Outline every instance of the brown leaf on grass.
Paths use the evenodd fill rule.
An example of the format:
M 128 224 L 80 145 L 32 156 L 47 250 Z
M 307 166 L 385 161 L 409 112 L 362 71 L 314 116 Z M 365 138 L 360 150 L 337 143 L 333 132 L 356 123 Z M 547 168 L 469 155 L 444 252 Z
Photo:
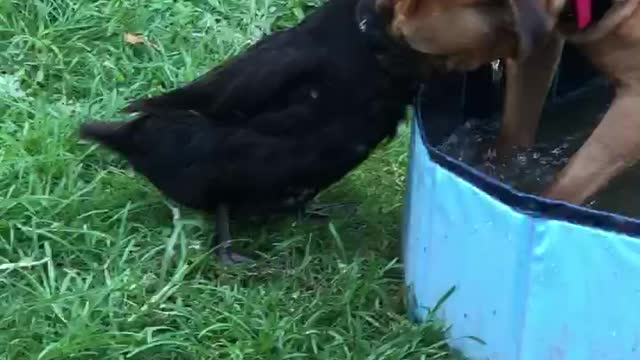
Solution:
M 142 35 L 143 34 L 135 33 L 124 33 L 123 37 L 125 42 L 131 44 L 144 44 L 151 47 L 155 48 L 158 46 L 153 43 L 149 41 L 146 40 Z

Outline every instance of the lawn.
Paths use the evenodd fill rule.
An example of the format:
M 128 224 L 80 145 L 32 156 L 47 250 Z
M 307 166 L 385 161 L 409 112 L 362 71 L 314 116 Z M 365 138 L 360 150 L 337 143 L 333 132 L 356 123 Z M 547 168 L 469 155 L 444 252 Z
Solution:
M 444 325 L 434 319 L 422 325 L 411 325 L 406 316 L 400 262 L 400 227 L 404 192 L 408 133 L 405 127 L 396 141 L 380 148 L 375 155 L 338 185 L 320 196 L 323 202 L 357 202 L 357 212 L 334 211 L 330 224 L 314 224 L 294 218 L 280 218 L 266 224 L 234 223 L 231 230 L 239 239 L 239 247 L 259 258 L 255 266 L 226 268 L 216 265 L 206 247 L 214 224 L 206 215 L 172 207 L 146 180 L 132 173 L 122 160 L 76 138 L 77 125 L 90 118 L 117 119 L 119 109 L 133 98 L 181 85 L 273 30 L 294 24 L 314 5 L 301 0 L 0 0 L 0 359 L 454 359 L 444 342 Z

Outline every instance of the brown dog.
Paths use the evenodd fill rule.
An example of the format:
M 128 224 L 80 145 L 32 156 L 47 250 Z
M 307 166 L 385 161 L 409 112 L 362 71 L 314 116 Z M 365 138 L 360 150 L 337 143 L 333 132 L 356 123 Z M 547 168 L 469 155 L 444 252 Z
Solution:
M 485 0 L 379 0 L 379 6 L 392 6 L 395 12 L 390 31 L 415 49 L 430 54 L 443 55 L 450 70 L 468 70 L 497 59 L 506 59 L 506 96 L 502 128 L 497 146 L 498 154 L 507 154 L 516 146 L 529 146 L 533 143 L 545 97 L 558 64 L 564 40 L 576 44 L 590 59 L 597 68 L 611 80 L 616 87 L 616 96 L 609 110 L 594 132 L 561 172 L 543 196 L 577 204 L 582 204 L 628 167 L 640 160 L 640 13 L 639 0 Z M 538 43 L 541 26 L 549 31 L 544 42 Z

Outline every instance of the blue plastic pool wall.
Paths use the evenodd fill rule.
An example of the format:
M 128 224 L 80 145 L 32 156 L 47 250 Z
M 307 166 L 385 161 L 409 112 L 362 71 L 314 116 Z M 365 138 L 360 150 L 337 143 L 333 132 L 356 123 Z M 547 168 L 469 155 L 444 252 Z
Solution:
M 418 320 L 424 320 L 430 310 L 453 285 L 456 289 L 437 314 L 451 325 L 451 343 L 473 359 L 535 360 L 552 359 L 640 359 L 640 240 L 627 235 L 517 211 L 434 161 L 430 155 L 421 119 L 419 115 L 413 123 L 403 246 L 406 277 L 411 316 Z M 482 344 L 466 336 L 478 337 L 486 343 Z M 429 121 L 429 113 L 422 114 L 425 123 Z

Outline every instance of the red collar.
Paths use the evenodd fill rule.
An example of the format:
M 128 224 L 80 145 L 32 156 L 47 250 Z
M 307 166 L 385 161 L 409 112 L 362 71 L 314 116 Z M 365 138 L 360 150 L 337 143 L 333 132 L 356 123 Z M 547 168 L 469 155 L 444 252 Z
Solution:
M 591 0 L 573 0 L 576 13 L 577 17 L 577 25 L 580 30 L 585 28 L 591 23 L 592 19 L 592 5 Z

